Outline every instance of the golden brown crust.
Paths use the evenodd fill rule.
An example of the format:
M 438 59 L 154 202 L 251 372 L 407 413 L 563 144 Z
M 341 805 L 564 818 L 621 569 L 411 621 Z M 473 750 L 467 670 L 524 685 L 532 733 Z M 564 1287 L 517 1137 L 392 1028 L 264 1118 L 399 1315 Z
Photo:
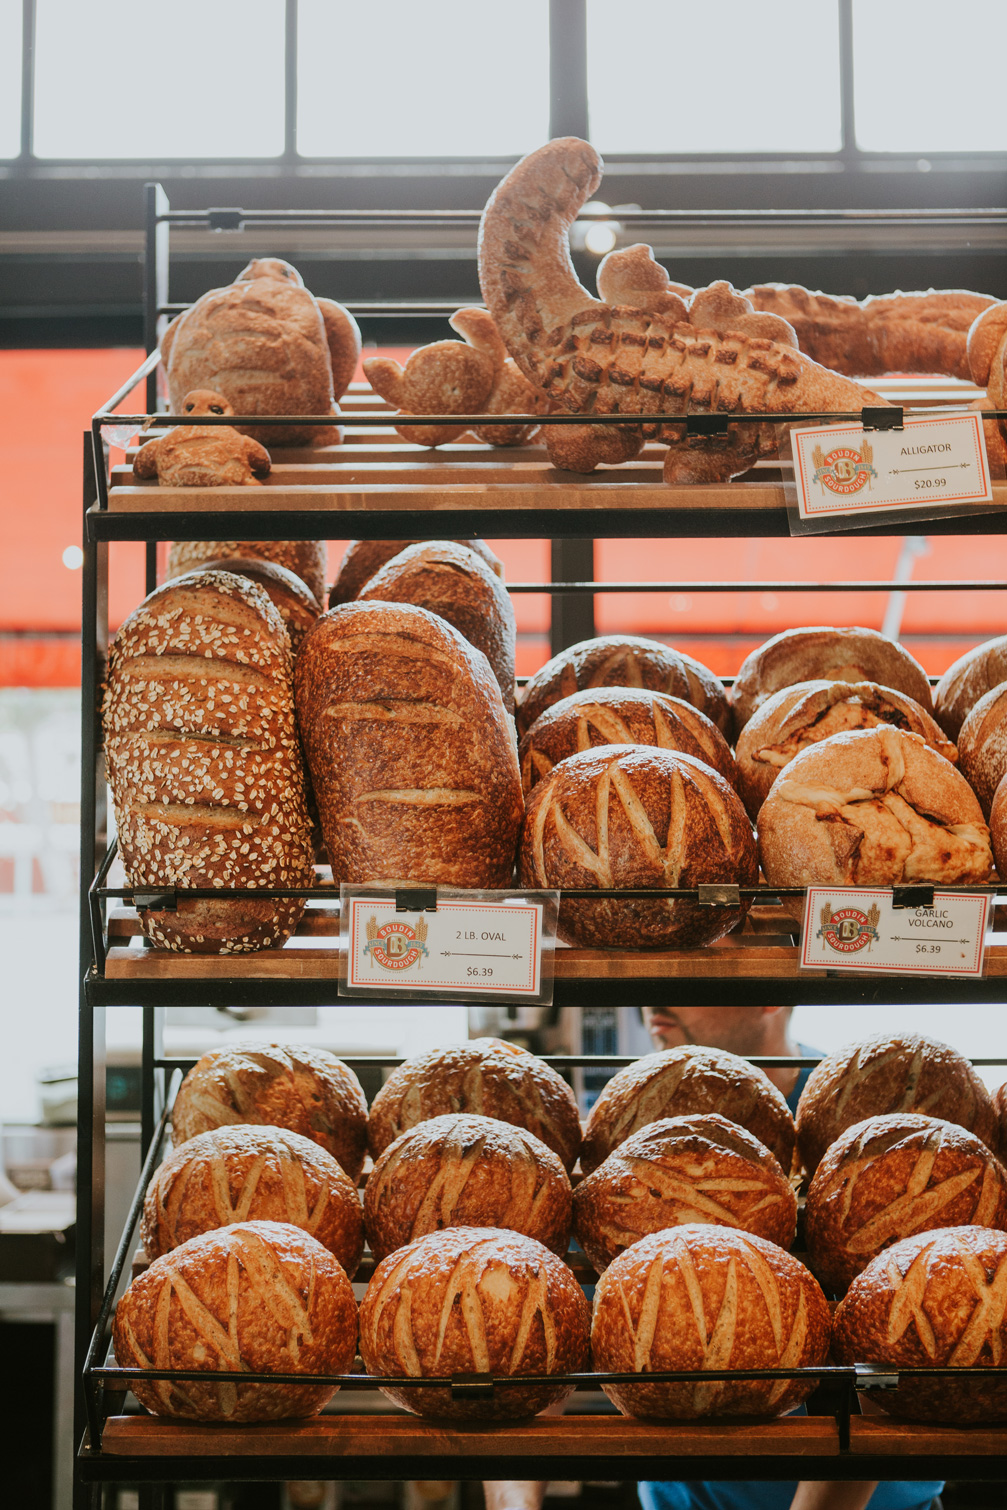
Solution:
M 673 283 L 665 268 L 655 260 L 652 249 L 649 245 L 638 243 L 609 252 L 599 263 L 596 280 L 600 296 L 605 303 L 627 305 L 665 315 L 677 323 L 688 319 L 688 301 L 695 291 L 690 287 Z
M 990 819 L 991 840 L 997 871 L 1000 877 L 1007 875 L 1007 777 L 1004 777 L 996 789 L 991 806 Z
M 272 462 L 265 448 L 249 436 L 230 426 L 200 427 L 179 426 L 169 428 L 166 434 L 142 446 L 136 455 L 133 466 L 134 476 L 141 479 L 157 479 L 160 485 L 174 487 L 201 487 L 257 485 L 269 474 Z M 185 394 L 180 413 L 230 415 L 234 410 L 223 395 L 203 388 Z
M 257 583 L 262 587 L 278 610 L 288 632 L 292 652 L 295 657 L 306 633 L 323 611 L 320 603 L 300 576 L 275 562 L 260 559 L 223 556 L 204 562 L 202 570 L 227 570 Z
M 328 605 L 329 609 L 354 599 L 369 579 L 391 559 L 409 546 L 428 542 L 412 540 L 355 540 L 348 543 L 329 594 Z M 482 539 L 474 538 L 454 542 L 473 550 L 501 580 L 504 575 L 503 564 Z
M 346 308 L 334 300 L 318 297 L 316 301 L 323 320 L 332 373 L 334 397 L 338 401 L 350 386 L 361 354 L 362 342 L 360 330 L 354 318 Z
M 1002 1162 L 1007 1156 L 1007 1083 L 1003 1083 L 993 1094 L 992 1098 L 997 1120 L 997 1128 L 994 1147 L 997 1154 Z
M 967 335 L 967 354 L 968 370 L 962 375 L 972 380 L 979 387 L 986 388 L 994 375 L 997 357 L 1007 334 L 1007 303 L 993 303 L 975 316 Z
M 935 718 L 948 736 L 956 741 L 966 717 L 981 697 L 1007 679 L 1007 635 L 988 640 L 974 647 L 956 660 L 944 673 L 934 689 Z
M 541 437 L 546 446 L 551 465 L 560 470 L 582 473 L 591 472 L 598 465 L 617 465 L 635 458 L 643 447 L 643 437 L 639 426 L 562 425 L 547 425 L 542 426 Z
M 285 568 L 300 577 L 319 604 L 324 603 L 326 587 L 327 545 L 325 540 L 309 541 L 176 541 L 170 545 L 165 581 L 182 575 L 213 560 L 232 558 L 269 561 Z
M 1007 680 L 987 691 L 975 704 L 963 721 L 958 738 L 961 770 L 978 798 L 985 817 L 989 817 L 995 792 L 1007 769 Z
M 418 348 L 411 353 L 404 367 L 389 357 L 370 357 L 363 362 L 364 373 L 375 392 L 402 412 L 414 416 L 429 414 L 474 414 L 485 412 L 486 403 L 502 372 L 506 351 L 488 312 L 477 308 L 458 310 L 449 323 L 466 338 L 462 341 L 443 340 Z M 401 438 L 412 443 L 432 447 L 453 442 L 465 433 L 467 426 L 397 426 Z

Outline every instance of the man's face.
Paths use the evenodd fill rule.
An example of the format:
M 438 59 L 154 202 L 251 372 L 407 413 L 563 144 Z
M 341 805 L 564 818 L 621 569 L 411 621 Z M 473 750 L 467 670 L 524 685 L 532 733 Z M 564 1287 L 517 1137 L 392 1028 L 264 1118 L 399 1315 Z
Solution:
M 766 1011 L 760 1006 L 739 1006 L 735 1007 L 669 1007 L 642 1008 L 644 1021 L 658 1049 L 674 1048 L 688 1043 L 719 1048 L 743 1055 L 757 1053 L 762 1046 L 766 1025 Z

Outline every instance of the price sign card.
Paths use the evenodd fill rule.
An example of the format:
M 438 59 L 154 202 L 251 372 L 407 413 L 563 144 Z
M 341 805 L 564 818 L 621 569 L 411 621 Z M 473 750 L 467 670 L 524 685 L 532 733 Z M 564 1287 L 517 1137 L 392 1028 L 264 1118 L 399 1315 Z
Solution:
M 965 894 L 935 891 L 932 906 L 895 908 L 891 889 L 808 887 L 803 923 L 800 962 L 801 968 L 980 977 L 983 973 L 992 894 Z
M 981 416 L 975 413 L 934 418 L 906 419 L 902 430 L 865 432 L 859 422 L 791 430 L 799 516 L 803 520 L 827 520 L 834 517 L 909 508 L 991 503 L 993 498 Z

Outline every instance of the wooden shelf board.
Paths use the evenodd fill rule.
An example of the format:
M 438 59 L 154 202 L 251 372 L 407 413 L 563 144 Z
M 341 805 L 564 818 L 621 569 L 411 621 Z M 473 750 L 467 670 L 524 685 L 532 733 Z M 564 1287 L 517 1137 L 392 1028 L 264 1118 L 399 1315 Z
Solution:
M 851 1452 L 863 1454 L 890 1454 L 895 1457 L 908 1457 L 916 1455 L 960 1457 L 967 1456 L 1007 1455 L 1007 1426 L 955 1426 L 930 1423 L 910 1423 L 879 1415 L 867 1417 L 852 1417 L 851 1422 Z

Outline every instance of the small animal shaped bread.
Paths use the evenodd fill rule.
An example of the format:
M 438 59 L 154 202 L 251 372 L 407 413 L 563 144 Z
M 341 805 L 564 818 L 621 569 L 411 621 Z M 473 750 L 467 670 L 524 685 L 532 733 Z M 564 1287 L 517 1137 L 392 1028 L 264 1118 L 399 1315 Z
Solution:
M 141 479 L 157 478 L 159 485 L 173 487 L 213 487 L 257 485 L 269 474 L 272 462 L 264 446 L 231 426 L 179 426 L 168 428 L 166 434 L 142 446 L 135 456 L 133 467 L 134 476 Z M 180 413 L 195 415 L 233 415 L 234 411 L 224 395 L 205 389 L 197 389 L 185 394 Z

